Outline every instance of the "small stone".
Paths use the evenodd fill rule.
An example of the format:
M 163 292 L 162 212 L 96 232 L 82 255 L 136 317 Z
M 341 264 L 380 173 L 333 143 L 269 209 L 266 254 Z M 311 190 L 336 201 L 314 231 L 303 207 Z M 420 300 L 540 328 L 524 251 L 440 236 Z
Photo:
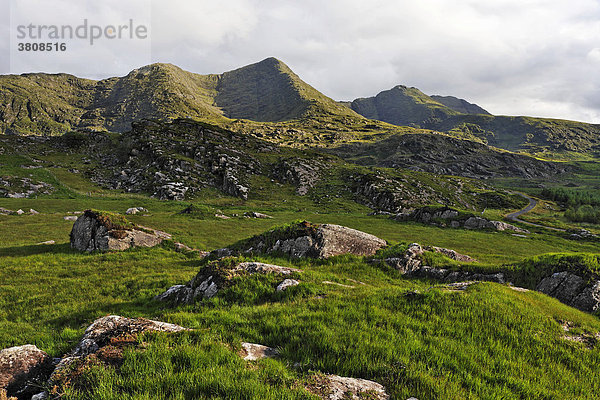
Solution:
M 22 209 L 18 209 L 16 212 L 16 214 L 21 215 L 23 215 L 25 213 Z
M 77 221 L 77 218 L 79 217 L 73 216 L 65 216 L 63 219 L 66 221 Z
M 53 240 L 48 240 L 50 241 L 46 241 L 37 243 L 37 245 L 51 245 L 55 244 L 55 241 Z
M 177 242 L 175 242 L 174 245 L 175 251 L 178 252 L 184 252 L 192 251 L 193 249 L 181 243 Z
M 278 291 L 284 291 L 288 288 L 290 287 L 299 285 L 299 283 L 297 280 L 291 279 L 286 279 L 278 285 L 276 289 Z
M 262 345 L 258 344 L 249 343 L 243 342 L 242 346 L 244 354 L 244 360 L 251 361 L 260 360 L 260 359 L 276 357 L 279 353 L 277 349 Z
M 33 209 L 30 209 L 29 212 L 30 214 L 35 215 L 39 214 L 39 212 Z

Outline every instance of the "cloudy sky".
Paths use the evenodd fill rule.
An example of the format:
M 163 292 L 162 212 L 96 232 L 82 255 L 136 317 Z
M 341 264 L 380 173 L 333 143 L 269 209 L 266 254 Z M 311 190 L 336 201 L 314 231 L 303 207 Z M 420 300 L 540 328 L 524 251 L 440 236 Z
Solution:
M 600 123 L 600 0 L 297 0 L 168 0 L 89 1 L 81 0 L 0 0 L 6 7 L 11 6 L 9 21 L 0 11 L 0 33 L 11 37 L 0 44 L 1 54 L 9 54 L 10 62 L 0 57 L 0 69 L 14 73 L 35 71 L 64 72 L 95 78 L 126 74 L 130 70 L 150 62 L 170 62 L 197 73 L 218 73 L 274 56 L 285 62 L 304 80 L 334 99 L 345 100 L 370 96 L 399 84 L 418 87 L 427 94 L 455 95 L 477 103 L 495 114 L 526 115 L 573 119 Z M 121 41 L 100 40 L 93 47 L 82 41 L 69 44 L 69 54 L 28 55 L 16 52 L 16 25 L 25 23 L 46 24 L 75 23 L 84 18 L 103 26 L 132 19 L 137 23 L 149 24 L 151 40 Z

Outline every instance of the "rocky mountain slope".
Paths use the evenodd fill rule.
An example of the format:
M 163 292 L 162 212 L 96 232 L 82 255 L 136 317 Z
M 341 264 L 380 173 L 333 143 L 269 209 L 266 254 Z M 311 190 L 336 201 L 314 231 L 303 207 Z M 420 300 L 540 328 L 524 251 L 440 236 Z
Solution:
M 35 134 L 59 134 L 71 130 L 81 128 L 122 132 L 129 130 L 133 121 L 145 118 L 166 119 L 180 117 L 189 117 L 225 124 L 232 123 L 231 119 L 245 119 L 262 122 L 284 121 L 302 118 L 318 118 L 324 123 L 328 116 L 362 122 L 363 118 L 347 108 L 336 103 L 305 83 L 282 62 L 274 58 L 269 58 L 257 63 L 221 74 L 203 75 L 188 72 L 170 64 L 154 64 L 134 70 L 126 76 L 98 81 L 82 79 L 69 75 L 32 74 L 0 76 L 0 133 Z
M 460 113 L 467 114 L 480 114 L 491 115 L 488 111 L 477 105 L 478 104 L 470 103 L 463 99 L 457 98 L 453 96 L 448 96 L 432 95 L 431 98 L 436 101 Z
M 437 174 L 455 175 L 483 179 L 488 178 L 509 176 L 527 178 L 550 178 L 573 170 L 564 164 L 543 161 L 528 156 L 497 150 L 483 144 L 438 134 L 406 134 L 392 136 L 388 138 L 370 143 L 357 143 L 339 146 L 331 151 L 335 154 L 362 165 L 373 165 L 392 168 L 404 168 L 419 171 L 425 171 Z
M 80 136 L 82 141 L 75 146 L 92 160 L 85 173 L 93 180 L 104 187 L 138 193 L 147 193 L 161 199 L 180 200 L 194 197 L 207 188 L 216 188 L 228 195 L 243 199 L 256 198 L 267 186 L 277 191 L 276 185 L 291 185 L 299 196 L 308 196 L 318 202 L 335 197 L 348 198 L 376 209 L 394 212 L 410 206 L 438 203 L 472 209 L 478 207 L 478 192 L 490 190 L 484 184 L 460 178 L 442 177 L 399 169 L 393 170 L 367 168 L 348 163 L 337 157 L 312 151 L 291 149 L 250 136 L 225 130 L 216 126 L 180 118 L 170 123 L 150 120 L 135 123 L 131 131 L 114 138 L 102 133 Z M 56 138 L 54 147 L 63 153 L 66 149 L 64 142 Z
M 598 156 L 600 152 L 600 125 L 572 121 L 516 116 L 494 116 L 478 106 L 453 97 L 428 96 L 417 89 L 397 86 L 373 97 L 356 99 L 349 105 L 352 109 L 363 116 L 397 125 L 405 125 L 442 132 L 458 137 L 481 142 L 510 151 L 518 151 L 541 155 L 554 156 L 558 154 L 564 157 L 574 153 Z
M 405 86 L 399 85 L 389 90 L 381 92 L 374 97 L 368 98 L 360 98 L 352 101 L 351 108 L 358 113 L 368 118 L 388 122 L 395 125 L 418 125 L 428 121 L 439 119 L 444 119 L 460 113 L 448 107 L 426 95 L 416 88 L 409 88 Z

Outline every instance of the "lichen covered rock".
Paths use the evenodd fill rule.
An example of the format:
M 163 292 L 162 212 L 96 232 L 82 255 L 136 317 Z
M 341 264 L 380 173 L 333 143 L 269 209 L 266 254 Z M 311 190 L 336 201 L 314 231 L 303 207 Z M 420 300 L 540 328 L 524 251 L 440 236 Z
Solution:
M 127 221 L 124 217 L 114 214 L 91 210 L 87 210 L 75 221 L 70 235 L 71 247 L 81 251 L 89 251 L 124 250 L 134 247 L 152 247 L 158 245 L 164 240 L 172 238 L 167 233 L 138 226 Z
M 273 253 L 285 255 L 294 258 L 308 257 L 321 259 L 339 255 L 348 254 L 360 256 L 370 256 L 386 245 L 386 241 L 373 235 L 340 225 L 326 224 L 320 225 L 302 221 L 289 226 L 275 229 L 242 241 L 235 244 L 228 249 L 219 249 L 210 255 L 216 258 L 223 255 L 234 255 L 255 253 L 269 254 Z
M 38 386 L 47 379 L 51 371 L 52 365 L 52 358 L 47 354 L 33 345 L 24 345 L 0 350 L 0 391 L 4 391 L 7 396 L 30 396 L 40 391 Z
M 556 298 L 563 303 L 584 311 L 593 312 L 600 308 L 600 280 L 596 280 L 588 281 L 576 274 L 566 271 L 554 273 L 544 278 L 538 285 L 536 290 Z
M 302 271 L 297 269 L 268 264 L 257 262 L 237 262 L 233 259 L 221 259 L 223 260 L 214 261 L 203 268 L 191 281 L 184 285 L 176 285 L 171 287 L 163 293 L 155 297 L 157 300 L 169 302 L 175 304 L 186 304 L 191 303 L 200 298 L 210 298 L 216 295 L 218 291 L 230 285 L 232 279 L 236 277 L 258 274 L 277 274 L 283 276 L 288 276 Z M 291 284 L 287 286 L 295 286 Z

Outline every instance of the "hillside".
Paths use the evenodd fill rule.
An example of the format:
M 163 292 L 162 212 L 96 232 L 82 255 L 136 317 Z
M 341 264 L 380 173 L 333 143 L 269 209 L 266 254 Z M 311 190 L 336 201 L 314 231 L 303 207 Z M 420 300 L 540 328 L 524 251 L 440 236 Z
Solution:
M 480 107 L 454 97 L 428 96 L 417 89 L 397 86 L 392 89 L 379 93 L 376 97 L 355 99 L 351 104 L 351 108 L 363 116 L 397 125 L 408 125 L 413 127 L 443 132 L 453 136 L 481 142 L 503 149 L 515 152 L 523 152 L 549 158 L 579 158 L 583 159 L 600 156 L 600 125 L 572 121 L 518 116 L 493 116 Z
M 76 129 L 103 130 L 121 132 L 129 130 L 133 121 L 148 118 L 167 119 L 181 117 L 190 117 L 225 125 L 234 123 L 233 119 L 244 119 L 261 122 L 269 122 L 317 119 L 321 124 L 331 122 L 365 125 L 364 118 L 323 95 L 305 83 L 282 62 L 274 58 L 269 58 L 258 63 L 221 74 L 203 75 L 188 72 L 170 64 L 154 64 L 134 70 L 126 76 L 98 81 L 84 80 L 68 75 L 33 74 L 0 76 L 0 133 L 33 134 L 59 134 Z
M 490 113 L 481 107 L 476 104 L 469 102 L 463 99 L 457 98 L 453 96 L 446 96 L 432 95 L 431 98 L 436 101 L 460 113 L 467 114 L 482 114 L 491 115 Z
M 379 120 L 398 125 L 418 125 L 426 121 L 437 119 L 445 119 L 451 116 L 459 113 L 426 95 L 416 88 L 410 88 L 400 85 L 389 90 L 381 92 L 374 97 L 368 98 L 360 98 L 352 101 L 351 108 L 358 113 L 370 119 Z
M 497 177 L 543 178 L 547 179 L 558 178 L 568 172 L 576 172 L 576 168 L 559 163 L 546 162 L 529 156 L 498 150 L 480 143 L 438 134 L 423 134 L 414 134 L 396 135 L 369 143 L 357 143 L 342 145 L 330 150 L 334 154 L 362 165 L 378 166 L 392 168 L 402 168 L 439 174 L 462 176 L 481 179 Z

